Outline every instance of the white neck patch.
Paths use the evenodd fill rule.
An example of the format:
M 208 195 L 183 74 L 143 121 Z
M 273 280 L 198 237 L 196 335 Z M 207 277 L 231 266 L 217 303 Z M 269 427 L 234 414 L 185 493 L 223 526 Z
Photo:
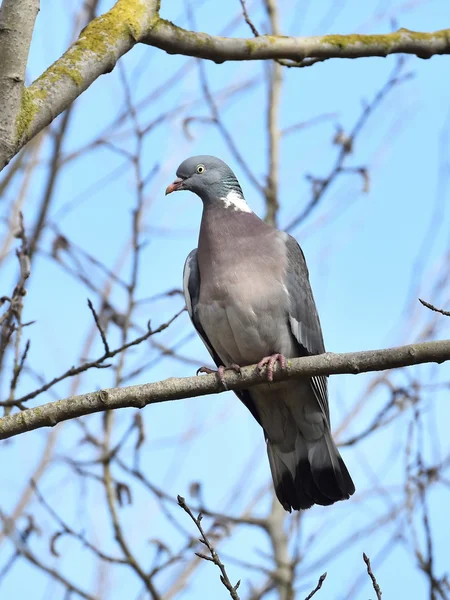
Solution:
M 251 213 L 252 211 L 247 204 L 245 200 L 240 194 L 233 190 L 231 190 L 226 197 L 222 197 L 221 199 L 224 203 L 225 208 L 230 208 L 236 211 Z

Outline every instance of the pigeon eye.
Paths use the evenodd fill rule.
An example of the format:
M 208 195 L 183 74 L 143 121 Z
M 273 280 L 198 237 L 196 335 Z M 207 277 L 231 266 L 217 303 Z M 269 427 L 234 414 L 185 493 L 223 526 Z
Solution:
M 199 164 L 196 169 L 196 171 L 199 175 L 200 174 L 204 173 L 205 169 L 204 165 L 203 164 Z

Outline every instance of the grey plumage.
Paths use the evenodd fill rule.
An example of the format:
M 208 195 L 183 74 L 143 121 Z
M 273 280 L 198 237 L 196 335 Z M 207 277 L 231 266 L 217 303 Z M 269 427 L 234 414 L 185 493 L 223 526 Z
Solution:
M 279 353 L 288 358 L 325 352 L 320 323 L 310 285 L 305 258 L 296 240 L 287 234 L 267 225 L 248 208 L 235 175 L 223 161 L 211 156 L 198 156 L 185 160 L 177 171 L 178 179 L 168 187 L 166 193 L 181 189 L 192 191 L 201 197 L 204 206 L 198 248 L 189 254 L 184 268 L 184 291 L 188 310 L 194 325 L 217 366 L 236 363 L 242 366 L 256 363 L 266 356 Z M 270 466 L 278 499 L 286 510 L 310 508 L 313 504 L 329 505 L 354 493 L 354 485 L 331 436 L 326 377 L 318 377 L 307 380 L 263 384 L 237 394 L 264 430 Z

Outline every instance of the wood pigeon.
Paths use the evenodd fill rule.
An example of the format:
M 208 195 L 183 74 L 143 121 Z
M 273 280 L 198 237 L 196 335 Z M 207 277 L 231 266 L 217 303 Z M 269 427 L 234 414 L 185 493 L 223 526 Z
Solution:
M 276 361 L 285 368 L 286 359 L 325 352 L 320 323 L 309 281 L 309 275 L 302 249 L 293 237 L 266 224 L 248 206 L 237 178 L 227 164 L 215 157 L 206 155 L 187 158 L 176 171 L 177 178 L 166 190 L 166 194 L 179 190 L 188 190 L 198 195 L 203 202 L 203 212 L 197 249 L 190 253 L 185 262 L 183 284 L 187 308 L 193 324 L 217 366 L 219 378 L 223 381 L 223 370 L 257 363 L 260 368 L 267 364 L 267 382 L 243 391 L 235 392 L 264 430 L 269 461 L 277 497 L 287 511 L 311 508 L 313 504 L 328 505 L 348 498 L 356 491 L 353 482 L 331 436 L 327 388 L 327 378 L 323 376 L 273 383 L 273 368 Z

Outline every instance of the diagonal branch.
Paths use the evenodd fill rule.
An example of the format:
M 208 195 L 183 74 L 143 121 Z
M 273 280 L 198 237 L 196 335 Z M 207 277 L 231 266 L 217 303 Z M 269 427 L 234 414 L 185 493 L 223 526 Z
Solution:
M 438 308 L 422 299 L 419 298 L 419 302 L 424 306 L 435 312 L 437 312 L 445 316 L 450 316 L 450 311 L 448 311 Z
M 325 580 L 327 576 L 327 571 L 320 576 L 320 577 L 316 586 L 308 595 L 305 599 L 306 600 L 311 600 L 311 599 L 322 587 L 323 583 Z
M 211 374 L 202 377 L 170 378 L 163 381 L 128 387 L 107 389 L 72 397 L 25 410 L 15 414 L 6 416 L 0 419 L 0 439 L 6 439 L 35 429 L 55 425 L 63 421 L 98 412 L 127 407 L 142 408 L 151 404 L 223 392 L 224 388 L 215 375 Z M 354 374 L 391 369 L 433 362 L 440 364 L 450 359 L 450 340 L 414 344 L 387 349 L 338 354 L 331 353 L 288 360 L 287 369 L 282 370 L 277 366 L 274 371 L 274 381 L 280 381 L 321 375 L 342 374 Z M 226 372 L 225 379 L 227 389 L 231 390 L 244 389 L 267 381 L 265 373 L 258 370 L 256 365 L 241 368 L 241 374 Z
M 196 518 L 193 513 L 182 496 L 178 495 L 177 498 L 179 506 L 189 515 L 199 531 L 200 535 L 199 541 L 205 545 L 209 552 L 210 556 L 208 556 L 200 552 L 194 552 L 198 557 L 212 562 L 220 569 L 221 573 L 220 579 L 223 585 L 225 586 L 233 600 L 240 600 L 237 590 L 240 585 L 240 579 L 234 586 L 231 582 L 228 576 L 226 569 L 219 556 L 205 532 L 201 523 L 203 516 L 201 512 Z
M 148 33 L 157 18 L 158 0 L 117 0 L 112 9 L 94 20 L 81 32 L 77 41 L 29 87 L 24 89 L 17 133 L 13 148 L 9 151 L 0 147 L 0 171 L 22 147 L 38 133 L 48 125 L 91 85 L 101 75 L 112 71 L 120 57 L 132 49 L 144 33 Z

